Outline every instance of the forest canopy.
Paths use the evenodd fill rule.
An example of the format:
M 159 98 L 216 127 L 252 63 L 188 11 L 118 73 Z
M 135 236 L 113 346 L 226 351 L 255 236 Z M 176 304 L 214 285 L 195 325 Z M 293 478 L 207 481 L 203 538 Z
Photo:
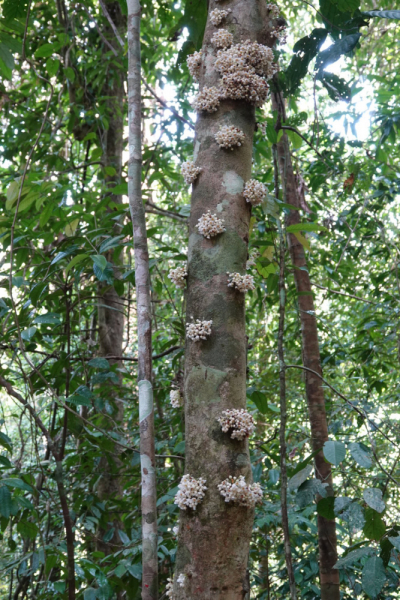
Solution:
M 0 12 L 0 599 L 169 600 L 399 599 L 400 371 L 400 64 L 399 51 L 400 6 L 386 0 L 296 0 L 275 5 L 262 0 L 27 0 L 2 0 Z

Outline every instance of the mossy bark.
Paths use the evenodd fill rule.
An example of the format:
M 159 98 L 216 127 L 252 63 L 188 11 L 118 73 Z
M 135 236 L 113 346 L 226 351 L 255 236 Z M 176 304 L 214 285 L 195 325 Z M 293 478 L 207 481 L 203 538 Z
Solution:
M 194 161 L 203 170 L 193 186 L 189 230 L 187 310 L 187 323 L 192 319 L 212 320 L 212 335 L 205 341 L 196 342 L 186 340 L 185 379 L 186 472 L 195 477 L 206 477 L 208 490 L 203 501 L 196 510 L 181 511 L 175 576 L 174 595 L 177 600 L 198 599 L 243 600 L 248 588 L 246 572 L 254 511 L 225 502 L 216 486 L 227 477 L 244 475 L 247 482 L 251 483 L 251 468 L 247 441 L 232 440 L 229 435 L 222 432 L 217 420 L 223 410 L 230 408 L 246 408 L 246 348 L 244 295 L 227 286 L 227 271 L 244 273 L 248 251 L 249 224 L 251 211 L 243 196 L 244 183 L 251 178 L 253 137 L 255 128 L 255 109 L 250 103 L 224 100 L 216 113 L 200 113 L 196 125 Z M 271 42 L 268 34 L 271 25 L 267 17 L 266 6 L 263 0 L 233 0 L 222 7 L 232 10 L 224 26 L 234 35 L 234 44 L 249 40 L 264 43 Z M 211 38 L 216 29 L 208 19 L 202 49 L 203 61 L 199 87 L 218 85 L 220 78 L 214 67 L 216 50 L 211 43 Z M 213 137 L 222 125 L 235 125 L 243 131 L 246 137 L 245 143 L 232 151 L 220 149 Z M 226 232 L 208 241 L 195 228 L 199 218 L 208 210 L 225 221 Z M 183 588 L 175 581 L 182 572 L 187 576 Z M 209 11 L 221 7 L 215 0 L 210 0 Z

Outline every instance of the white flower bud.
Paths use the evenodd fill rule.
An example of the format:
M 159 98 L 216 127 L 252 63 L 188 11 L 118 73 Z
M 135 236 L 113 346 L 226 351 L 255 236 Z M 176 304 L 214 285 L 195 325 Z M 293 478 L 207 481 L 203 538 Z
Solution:
M 212 214 L 208 211 L 200 217 L 196 226 L 200 234 L 203 235 L 207 240 L 225 231 L 224 221 L 218 218 L 216 214 Z
M 185 182 L 189 185 L 193 183 L 197 178 L 202 170 L 200 167 L 196 167 L 193 161 L 187 161 L 181 164 L 181 172 L 184 178 Z
M 218 488 L 221 494 L 225 498 L 225 502 L 233 502 L 248 508 L 254 508 L 256 504 L 262 503 L 263 493 L 260 484 L 256 483 L 248 485 L 245 480 L 244 476 L 235 477 L 231 476 L 219 484 Z
M 229 277 L 228 282 L 228 287 L 232 287 L 241 292 L 245 293 L 250 290 L 255 290 L 254 277 L 248 274 L 241 275 L 238 273 L 227 273 Z
M 188 474 L 183 476 L 178 486 L 179 489 L 175 497 L 174 502 L 176 504 L 183 510 L 187 510 L 187 508 L 196 509 L 203 499 L 207 488 L 205 484 L 206 480 L 201 477 L 197 479 Z
M 243 194 L 247 202 L 251 203 L 254 206 L 261 204 L 265 198 L 267 194 L 267 189 L 263 183 L 253 179 L 250 179 L 246 184 L 244 188 Z
M 216 420 L 221 424 L 221 428 L 224 433 L 230 432 L 230 438 L 241 440 L 251 436 L 255 429 L 253 417 L 249 412 L 244 409 L 229 409 L 222 412 L 222 415 Z
M 183 399 L 181 395 L 180 390 L 176 389 L 171 389 L 170 394 L 170 403 L 173 408 L 180 408 L 183 404 Z
M 233 150 L 235 146 L 236 147 L 240 147 L 244 143 L 245 139 L 245 135 L 242 130 L 235 126 L 224 126 L 216 133 L 215 138 L 216 142 L 218 143 L 220 148 Z
M 212 35 L 211 42 L 218 48 L 225 49 L 223 48 L 228 48 L 232 45 L 233 41 L 233 36 L 229 31 L 222 29 L 217 31 Z
M 176 287 L 184 289 L 183 288 L 185 287 L 187 275 L 187 267 L 186 265 L 182 267 L 179 266 L 174 269 L 171 269 L 168 275 L 168 276 L 172 281 L 175 285 Z
M 191 55 L 188 56 L 186 60 L 189 72 L 196 81 L 198 81 L 200 74 L 201 65 L 202 57 L 202 51 L 200 50 L 199 52 L 195 52 Z
M 210 14 L 210 20 L 213 25 L 217 27 L 221 24 L 223 20 L 227 17 L 230 12 L 232 12 L 231 9 L 226 10 L 214 9 Z
M 210 336 L 212 332 L 211 328 L 212 320 L 206 321 L 202 321 L 197 318 L 196 322 L 190 323 L 187 326 L 186 337 L 196 342 L 202 340 L 206 340 Z
M 204 111 L 209 112 L 213 112 L 217 111 L 219 106 L 221 97 L 221 93 L 219 89 L 215 87 L 210 87 L 204 86 L 202 90 L 198 93 L 192 104 L 193 108 L 198 112 Z

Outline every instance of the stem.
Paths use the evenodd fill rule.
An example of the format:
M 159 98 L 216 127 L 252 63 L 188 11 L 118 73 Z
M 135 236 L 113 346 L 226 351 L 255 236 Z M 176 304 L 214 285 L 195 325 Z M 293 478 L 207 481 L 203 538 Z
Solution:
M 139 0 L 128 0 L 128 111 L 129 133 L 129 153 L 128 174 L 129 202 L 133 228 L 137 311 L 139 407 L 142 487 L 142 562 L 143 566 L 142 593 L 142 600 L 152 600 L 157 598 L 158 590 L 158 579 L 156 485 L 153 396 L 151 383 L 152 373 L 151 305 L 149 259 L 145 215 L 142 199 L 141 188 L 142 159 L 141 150 L 141 74 L 140 29 L 141 6 Z
M 285 560 L 288 574 L 290 594 L 291 600 L 297 600 L 297 594 L 293 566 L 290 539 L 287 504 L 287 476 L 286 453 L 286 434 L 287 412 L 286 389 L 286 376 L 284 358 L 284 339 L 285 317 L 286 292 L 285 287 L 285 245 L 283 232 L 280 226 L 280 260 L 279 283 L 279 296 L 280 300 L 279 307 L 278 351 L 279 364 L 280 368 L 279 372 L 280 388 L 280 459 L 281 481 L 281 502 L 282 524 L 284 539 L 284 546 Z

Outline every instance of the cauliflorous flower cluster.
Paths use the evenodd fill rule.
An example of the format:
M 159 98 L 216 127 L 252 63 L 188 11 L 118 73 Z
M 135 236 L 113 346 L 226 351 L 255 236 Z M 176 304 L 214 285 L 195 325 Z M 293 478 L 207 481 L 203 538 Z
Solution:
M 245 135 L 241 129 L 235 126 L 224 126 L 216 133 L 215 138 L 216 142 L 218 143 L 220 148 L 233 150 L 235 146 L 236 147 L 240 147 L 244 143 L 245 139 Z
M 210 14 L 210 18 L 211 22 L 215 27 L 219 26 L 222 22 L 228 15 L 231 11 L 231 9 L 225 10 L 218 9 L 214 9 Z
M 250 179 L 246 184 L 244 188 L 243 194 L 247 202 L 251 203 L 254 206 L 260 205 L 265 198 L 267 193 L 267 189 L 263 183 L 253 179 Z
M 177 537 L 179 532 L 179 525 L 177 525 L 173 527 L 172 530 L 174 536 Z
M 261 77 L 254 73 L 244 71 L 240 71 L 235 73 L 230 73 L 223 75 L 221 84 L 223 92 L 225 98 L 229 98 L 235 100 L 244 100 L 260 107 L 265 102 L 268 94 L 269 87 L 265 80 Z
M 233 502 L 245 507 L 252 508 L 257 504 L 262 502 L 262 498 L 263 496 L 260 484 L 256 483 L 248 485 L 245 480 L 244 476 L 235 477 L 231 476 L 218 485 L 218 488 L 221 494 L 225 498 L 225 502 Z
M 246 270 L 250 270 L 252 267 L 256 265 L 256 261 L 257 259 L 260 255 L 259 251 L 254 249 L 254 250 L 251 251 L 248 259 L 246 262 Z
M 196 180 L 200 173 L 202 169 L 200 167 L 196 167 L 193 161 L 187 161 L 182 163 L 181 168 L 181 172 L 183 176 L 186 183 L 188 184 L 192 184 Z
M 186 60 L 189 72 L 196 81 L 199 79 L 201 65 L 202 57 L 202 51 L 195 52 L 191 55 L 188 56 Z
M 177 580 L 177 584 L 181 587 L 184 587 L 186 579 L 186 575 L 182 573 L 178 576 Z
M 268 9 L 270 13 L 272 18 L 276 18 L 278 17 L 280 13 L 280 9 L 277 5 L 272 3 L 269 3 L 266 5 L 267 11 Z
M 274 58 L 273 51 L 269 48 L 263 45 L 248 40 L 243 43 L 237 44 L 228 49 L 218 52 L 217 58 L 215 64 L 217 71 L 223 75 L 228 73 L 243 72 L 241 71 L 251 72 L 269 79 L 273 76 L 276 71 L 277 67 L 273 62 Z
M 261 106 L 265 101 L 269 90 L 266 80 L 271 78 L 277 70 L 276 66 L 273 62 L 273 53 L 271 49 L 258 43 L 247 40 L 246 42 L 235 45 L 228 49 L 219 52 L 215 63 L 215 67 L 222 76 L 221 86 L 222 96 L 228 98 L 239 100 L 244 100 Z
M 233 35 L 228 31 L 224 29 L 220 29 L 214 33 L 211 39 L 212 44 L 218 48 L 224 49 L 228 48 L 232 45 L 233 41 Z
M 284 24 L 283 26 L 279 26 L 275 28 L 275 30 L 271 32 L 271 35 L 275 37 L 283 44 L 285 44 L 287 40 L 286 33 L 286 27 Z
M 178 486 L 179 490 L 175 496 L 174 503 L 178 505 L 180 509 L 185 510 L 188 508 L 195 510 L 204 497 L 207 488 L 205 484 L 206 480 L 201 477 L 197 479 L 188 474 L 183 476 Z
M 176 287 L 184 289 L 183 288 L 185 287 L 187 274 L 187 267 L 186 265 L 184 266 L 179 266 L 174 269 L 171 269 L 168 275 L 168 276 L 176 286 Z
M 183 404 L 183 399 L 181 395 L 180 390 L 176 389 L 171 389 L 170 394 L 170 403 L 173 408 L 180 408 Z
M 196 226 L 200 234 L 209 239 L 225 231 L 224 222 L 223 220 L 218 218 L 216 214 L 211 214 L 211 211 L 207 211 L 207 213 L 205 213 L 200 217 Z
M 217 419 L 221 426 L 222 431 L 225 433 L 230 432 L 230 438 L 241 440 L 251 436 L 254 431 L 254 421 L 252 415 L 244 409 L 229 409 L 222 412 L 222 416 Z
M 234 288 L 240 292 L 245 293 L 250 290 L 254 290 L 255 288 L 254 279 L 252 275 L 246 274 L 242 275 L 238 273 L 228 273 L 229 278 L 228 281 L 228 287 Z
M 196 322 L 190 323 L 187 325 L 187 329 L 186 336 L 193 341 L 205 340 L 210 336 L 212 332 L 211 328 L 212 320 L 206 321 L 202 321 L 197 318 Z
M 220 101 L 221 97 L 220 90 L 214 86 L 210 87 L 204 86 L 202 90 L 198 93 L 193 102 L 192 106 L 197 112 L 204 111 L 209 112 L 213 112 L 217 111 Z
M 173 578 L 168 578 L 167 581 L 165 592 L 166 596 L 171 600 L 174 600 L 175 596 L 174 597 L 173 590 L 174 582 Z

